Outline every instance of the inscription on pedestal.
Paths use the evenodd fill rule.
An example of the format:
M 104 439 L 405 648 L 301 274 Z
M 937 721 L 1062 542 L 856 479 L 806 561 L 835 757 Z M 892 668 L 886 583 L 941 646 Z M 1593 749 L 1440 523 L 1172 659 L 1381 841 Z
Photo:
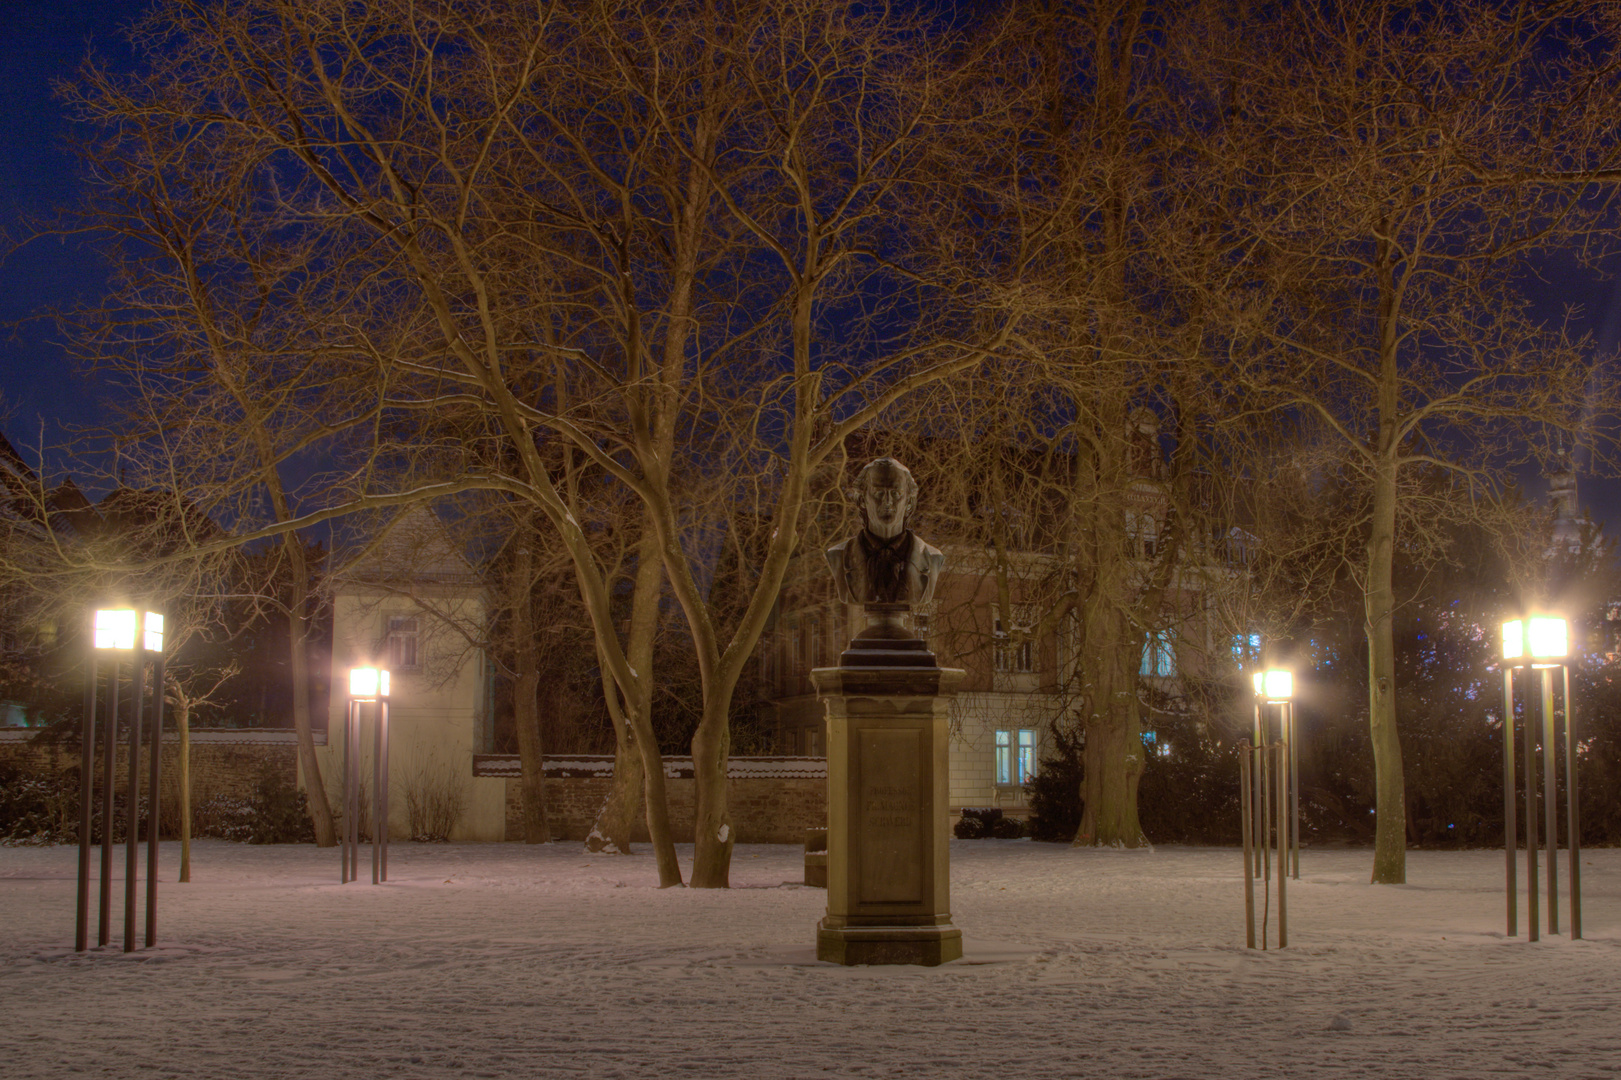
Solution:
M 860 903 L 920 903 L 923 899 L 925 823 L 921 786 L 920 757 L 923 731 L 871 729 L 859 732 L 859 798 L 853 839 L 859 862 L 859 889 L 857 898 Z

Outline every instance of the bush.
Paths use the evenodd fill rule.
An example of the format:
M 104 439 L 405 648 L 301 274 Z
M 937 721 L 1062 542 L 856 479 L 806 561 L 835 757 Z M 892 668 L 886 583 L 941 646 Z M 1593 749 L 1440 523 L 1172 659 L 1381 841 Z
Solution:
M 1073 840 L 1080 827 L 1082 807 L 1080 794 L 1084 771 L 1082 756 L 1082 736 L 1077 733 L 1066 733 L 1055 728 L 1051 754 L 1043 758 L 1038 774 L 1025 786 L 1031 811 L 1029 834 L 1037 841 L 1069 843 Z
M 0 761 L 0 845 L 37 845 L 76 844 L 79 838 L 80 812 L 80 770 L 76 767 L 39 774 L 27 771 L 14 762 Z M 127 812 L 126 794 L 117 791 L 114 802 L 113 843 L 124 843 Z M 91 839 L 98 844 L 102 838 L 102 803 L 99 785 L 92 806 Z M 141 838 L 147 834 L 148 795 L 143 791 L 137 804 L 137 828 Z
M 1019 839 L 1028 836 L 1028 830 L 1025 822 L 1021 819 L 1003 816 L 991 821 L 989 828 L 989 834 L 992 838 L 1003 839 Z
M 1139 818 L 1145 834 L 1155 843 L 1236 844 L 1241 840 L 1240 783 L 1240 757 L 1232 743 L 1223 740 L 1207 725 L 1189 716 L 1157 716 L 1156 740 L 1148 755 L 1138 789 Z
M 193 835 L 257 844 L 288 843 L 314 843 L 315 836 L 308 812 L 306 795 L 288 782 L 281 771 L 267 764 L 259 773 L 252 798 L 215 794 L 194 802 L 193 810 Z
M 79 773 L 78 769 L 41 776 L 26 773 L 13 762 L 0 762 L 0 843 L 11 845 L 42 845 L 76 842 L 78 838 L 79 796 Z
M 1001 820 L 1003 816 L 1002 810 L 994 807 L 984 808 L 962 807 L 960 819 L 954 828 L 954 835 L 959 839 L 978 839 L 992 835 L 993 824 Z
M 260 775 L 253 806 L 254 816 L 248 842 L 258 844 L 287 843 L 314 843 L 315 836 L 307 805 L 307 795 L 288 782 L 280 770 L 267 765 Z
M 410 840 L 422 842 L 442 842 L 447 840 L 465 812 L 467 800 L 466 783 L 454 765 L 431 759 L 418 765 L 415 771 L 404 779 L 403 784 Z
M 254 824 L 257 813 L 253 800 L 219 794 L 214 794 L 194 801 L 192 834 L 196 837 L 208 837 L 248 843 L 254 833 Z

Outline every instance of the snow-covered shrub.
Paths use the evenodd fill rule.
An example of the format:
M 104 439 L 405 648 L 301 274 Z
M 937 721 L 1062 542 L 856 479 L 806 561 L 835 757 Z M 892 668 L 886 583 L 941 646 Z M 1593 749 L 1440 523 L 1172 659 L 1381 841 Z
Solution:
M 1006 816 L 999 807 L 962 807 L 960 820 L 954 827 L 954 835 L 959 839 L 979 839 L 984 838 L 1017 839 L 1029 835 L 1024 820 Z
M 79 771 L 37 775 L 25 772 L 12 762 L 0 762 L 0 843 L 19 845 L 49 844 L 77 842 L 79 802 Z
M 252 837 L 257 812 L 253 801 L 238 796 L 214 794 L 195 801 L 193 805 L 193 836 L 209 837 L 247 843 Z
M 313 826 L 309 818 L 305 794 L 287 782 L 280 771 L 270 765 L 260 772 L 252 798 L 216 793 L 194 801 L 193 810 L 193 835 L 211 837 L 246 843 L 305 843 L 314 841 Z
M 960 819 L 954 827 L 954 835 L 959 839 L 978 839 L 993 835 L 991 831 L 993 824 L 1004 816 L 1000 808 L 988 807 L 962 807 Z
M 1008 817 L 1004 815 L 992 821 L 989 826 L 988 835 L 993 838 L 1000 839 L 1019 839 L 1028 836 L 1028 831 L 1025 821 L 1019 818 Z
M 306 794 L 288 782 L 280 770 L 268 764 L 259 775 L 254 801 L 255 815 L 253 831 L 247 842 L 260 844 L 275 843 L 313 843 L 315 839 L 313 824 L 309 816 Z

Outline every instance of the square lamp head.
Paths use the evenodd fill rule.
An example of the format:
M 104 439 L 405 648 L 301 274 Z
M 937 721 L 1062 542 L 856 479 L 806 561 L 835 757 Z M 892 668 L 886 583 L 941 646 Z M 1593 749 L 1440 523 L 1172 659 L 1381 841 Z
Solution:
M 93 646 L 97 649 L 129 650 L 135 648 L 137 633 L 137 612 L 132 609 L 97 609 L 94 618 Z
M 160 613 L 139 611 L 131 609 L 97 609 L 94 616 L 92 644 L 95 649 L 134 650 L 138 642 L 146 652 L 163 653 L 164 621 Z
M 1269 702 L 1289 701 L 1292 697 L 1292 672 L 1282 669 L 1271 669 L 1266 671 L 1254 673 L 1252 678 L 1255 694 Z
M 1556 616 L 1532 616 L 1527 618 L 1508 621 L 1503 624 L 1503 656 L 1505 660 L 1522 664 L 1529 660 L 1534 667 L 1558 666 L 1568 655 L 1567 620 Z
M 355 700 L 366 701 L 389 698 L 389 672 L 385 669 L 370 667 L 357 667 L 350 670 L 350 697 Z

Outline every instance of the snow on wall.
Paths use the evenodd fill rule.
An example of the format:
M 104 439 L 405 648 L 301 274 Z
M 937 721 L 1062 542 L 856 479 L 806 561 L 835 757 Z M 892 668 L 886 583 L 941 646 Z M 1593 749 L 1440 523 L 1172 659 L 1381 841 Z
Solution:
M 742 757 L 734 756 L 728 759 L 728 779 L 825 779 L 827 775 L 826 757 L 779 756 Z M 548 778 L 612 777 L 614 759 L 612 755 L 560 755 L 545 757 L 545 771 Z M 473 755 L 473 772 L 474 776 L 514 778 L 521 776 L 520 758 L 515 754 Z M 691 756 L 665 756 L 663 760 L 664 774 L 669 779 L 692 779 L 694 772 Z
M 733 758 L 729 769 L 728 798 L 734 833 L 740 843 L 803 843 L 806 829 L 826 826 L 826 781 L 825 758 Z M 555 839 L 583 841 L 592 829 L 611 789 L 612 759 L 571 757 L 547 760 L 546 798 L 549 824 Z M 671 831 L 677 843 L 689 843 L 693 840 L 695 787 L 689 758 L 666 759 L 666 787 Z M 521 785 L 514 757 L 512 771 L 494 774 L 508 777 L 506 793 L 506 839 L 521 839 Z M 645 822 L 638 822 L 633 841 L 648 842 Z M 484 768 L 507 768 L 504 761 Z

